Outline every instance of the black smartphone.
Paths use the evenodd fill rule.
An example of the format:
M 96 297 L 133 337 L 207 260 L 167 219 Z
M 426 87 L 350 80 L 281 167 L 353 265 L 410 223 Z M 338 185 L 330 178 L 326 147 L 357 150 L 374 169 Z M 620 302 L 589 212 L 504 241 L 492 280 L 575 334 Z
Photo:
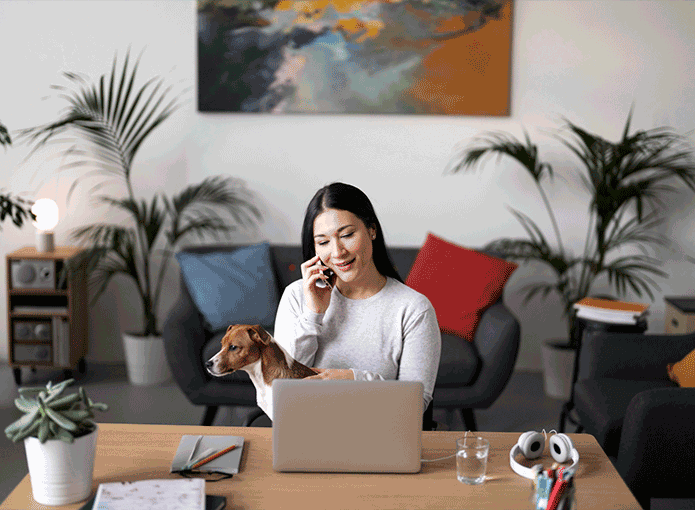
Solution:
M 331 280 L 334 274 L 332 270 L 330 269 L 319 259 L 320 265 L 324 267 L 326 267 L 326 269 L 321 271 L 323 274 L 328 277 L 329 281 L 328 282 L 321 279 L 317 280 L 316 282 L 316 286 L 320 288 L 331 287 L 333 286 L 330 283 Z

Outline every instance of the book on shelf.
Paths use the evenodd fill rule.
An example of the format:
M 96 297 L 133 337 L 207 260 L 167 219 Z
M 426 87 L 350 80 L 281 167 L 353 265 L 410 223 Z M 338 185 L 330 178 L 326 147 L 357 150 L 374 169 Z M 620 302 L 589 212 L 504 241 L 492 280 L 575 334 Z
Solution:
M 646 315 L 648 314 L 649 305 L 641 303 L 586 297 L 574 304 L 573 306 L 576 311 L 576 316 L 584 319 L 617 324 L 624 324 L 626 325 L 635 324 Z
M 64 318 L 54 316 L 52 319 L 52 337 L 53 361 L 55 366 L 68 366 L 70 357 L 70 323 Z

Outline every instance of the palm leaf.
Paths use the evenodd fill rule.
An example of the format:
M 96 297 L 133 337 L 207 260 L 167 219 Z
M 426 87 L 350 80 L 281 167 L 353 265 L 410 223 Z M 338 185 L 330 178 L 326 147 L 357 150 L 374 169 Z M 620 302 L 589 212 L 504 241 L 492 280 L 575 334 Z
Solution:
M 478 138 L 473 141 L 473 147 L 466 150 L 460 157 L 460 161 L 453 169 L 454 173 L 460 170 L 466 171 L 479 165 L 485 159 L 496 155 L 499 159 L 503 156 L 508 156 L 515 160 L 526 170 L 536 182 L 540 182 L 546 172 L 552 178 L 552 166 L 540 161 L 537 146 L 531 142 L 528 132 L 524 129 L 525 143 L 520 142 L 517 138 L 509 134 L 501 132 L 494 132 Z
M 96 224 L 74 229 L 72 233 L 73 238 L 91 244 L 93 247 L 86 249 L 78 259 L 78 263 L 85 263 L 89 279 L 90 288 L 94 292 L 93 303 L 97 301 L 106 289 L 111 279 L 118 274 L 123 274 L 133 279 L 140 292 L 143 292 L 138 276 L 138 270 L 135 255 L 136 236 L 133 230 L 110 224 Z
M 13 143 L 12 142 L 11 138 L 7 129 L 1 122 L 0 124 L 0 145 L 5 146 L 9 146 Z
M 105 175 L 112 175 L 128 182 L 131 166 L 139 148 L 153 130 L 181 106 L 179 94 L 166 103 L 171 87 L 162 90 L 162 79 L 151 79 L 136 90 L 134 84 L 140 60 L 129 66 L 130 56 L 128 52 L 119 75 L 118 58 L 114 57 L 110 76 L 100 76 L 98 86 L 88 86 L 83 78 L 74 73 L 64 73 L 65 77 L 72 83 L 72 88 L 56 87 L 64 91 L 62 95 L 70 105 L 62 116 L 55 122 L 21 131 L 19 135 L 33 145 L 32 153 L 40 147 L 66 133 L 74 133 L 90 144 L 100 166 L 108 171 Z M 135 98 L 130 100 L 135 89 Z M 142 103 L 142 97 L 148 98 Z
M 667 246 L 670 240 L 656 229 L 664 223 L 664 219 L 657 212 L 652 211 L 649 215 L 641 219 L 635 216 L 626 221 L 622 225 L 616 222 L 614 231 L 610 232 L 606 240 L 605 247 L 606 251 L 608 252 L 622 248 L 628 245 L 637 247 L 645 252 L 647 246 L 651 247 L 656 246 Z
M 653 301 L 654 297 L 652 289 L 659 289 L 658 285 L 651 275 L 663 278 L 669 275 L 657 267 L 660 261 L 651 257 L 640 255 L 631 255 L 618 258 L 607 264 L 604 270 L 607 274 L 609 283 L 615 288 L 619 295 L 625 295 L 629 287 L 637 295 L 641 297 L 644 291 Z
M 242 225 L 249 225 L 260 218 L 260 212 L 250 200 L 250 192 L 238 181 L 230 177 L 209 177 L 198 184 L 191 185 L 187 187 L 169 201 L 164 203 L 172 220 L 172 225 L 170 242 L 173 244 L 183 237 L 189 234 L 195 234 L 201 237 L 207 234 L 211 234 L 229 232 L 235 229 L 235 225 L 230 223 L 216 211 L 221 210 L 232 216 L 236 223 Z

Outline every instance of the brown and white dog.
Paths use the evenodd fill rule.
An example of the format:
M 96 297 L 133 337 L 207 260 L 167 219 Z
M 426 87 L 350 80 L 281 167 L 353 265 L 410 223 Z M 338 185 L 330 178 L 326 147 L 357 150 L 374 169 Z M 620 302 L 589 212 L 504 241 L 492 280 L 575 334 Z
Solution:
M 230 325 L 221 342 L 221 350 L 205 363 L 206 370 L 213 376 L 220 377 L 241 369 L 248 373 L 256 389 L 258 404 L 272 421 L 273 418 L 272 401 L 272 380 L 280 378 L 293 378 L 300 379 L 317 374 L 315 371 L 292 358 L 274 339 L 271 335 L 259 325 Z

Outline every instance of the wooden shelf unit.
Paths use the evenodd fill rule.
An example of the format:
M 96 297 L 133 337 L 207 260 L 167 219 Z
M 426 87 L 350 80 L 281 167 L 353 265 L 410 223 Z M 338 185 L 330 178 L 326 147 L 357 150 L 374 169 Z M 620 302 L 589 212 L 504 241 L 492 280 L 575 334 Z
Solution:
M 66 377 L 70 377 L 75 366 L 82 374 L 86 367 L 85 358 L 88 347 L 88 300 L 87 277 L 84 266 L 62 273 L 61 269 L 67 267 L 67 263 L 82 252 L 83 248 L 68 246 L 59 246 L 52 252 L 40 253 L 33 247 L 25 247 L 6 255 L 7 275 L 7 289 L 8 359 L 13 369 L 16 383 L 21 385 L 21 367 L 64 369 Z M 27 288 L 14 281 L 12 266 L 15 261 L 48 261 L 54 263 L 54 270 L 52 288 Z M 69 352 L 58 353 L 57 344 L 59 337 L 67 341 Z M 60 336 L 56 330 L 61 327 L 67 329 L 65 336 Z M 31 338 L 21 337 L 28 334 Z

